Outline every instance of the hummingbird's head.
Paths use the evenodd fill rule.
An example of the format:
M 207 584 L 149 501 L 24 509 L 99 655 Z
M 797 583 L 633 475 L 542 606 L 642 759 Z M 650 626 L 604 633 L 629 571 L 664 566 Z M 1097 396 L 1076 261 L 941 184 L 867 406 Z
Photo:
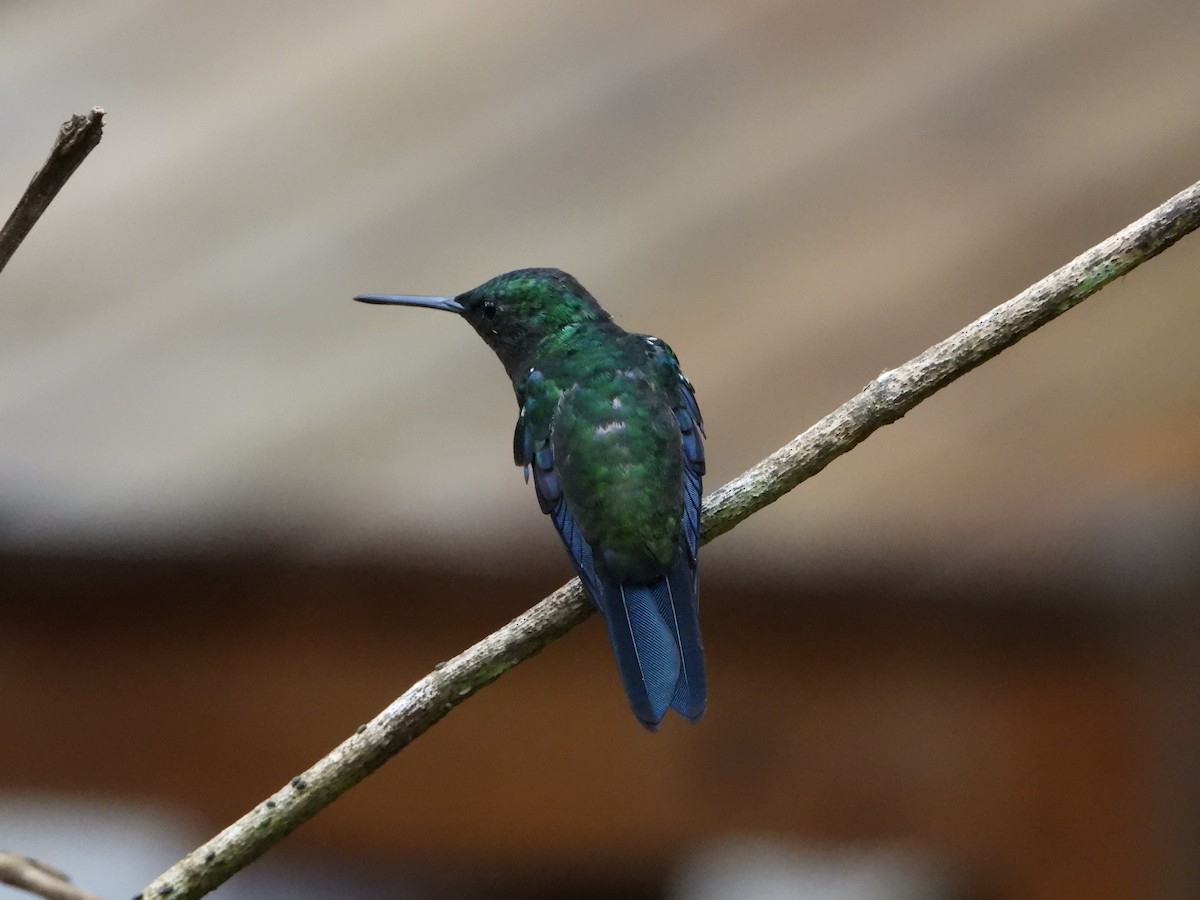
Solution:
M 532 268 L 512 271 L 495 277 L 475 288 L 455 297 L 427 297 L 403 295 L 374 295 L 355 298 L 364 302 L 430 307 L 455 312 L 463 316 L 494 351 L 511 376 L 528 359 L 542 342 L 562 334 L 565 330 L 584 323 L 605 321 L 611 318 L 583 286 L 569 274 L 553 268 Z
M 570 275 L 555 268 L 534 268 L 513 271 L 496 277 L 456 298 L 463 308 L 463 316 L 496 353 L 509 371 L 527 359 L 542 341 L 554 337 L 570 327 L 584 323 L 608 320 L 610 317 L 584 287 Z

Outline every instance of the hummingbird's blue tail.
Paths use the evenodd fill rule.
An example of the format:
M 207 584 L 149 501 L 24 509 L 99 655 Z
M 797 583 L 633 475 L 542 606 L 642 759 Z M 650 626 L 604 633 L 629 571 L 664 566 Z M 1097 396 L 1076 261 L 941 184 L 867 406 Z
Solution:
M 707 685 L 697 612 L 694 573 L 686 559 L 681 559 L 660 579 L 647 585 L 627 585 L 601 581 L 596 602 L 606 621 L 629 702 L 640 722 L 651 731 L 657 729 L 669 707 L 695 722 L 705 711 Z

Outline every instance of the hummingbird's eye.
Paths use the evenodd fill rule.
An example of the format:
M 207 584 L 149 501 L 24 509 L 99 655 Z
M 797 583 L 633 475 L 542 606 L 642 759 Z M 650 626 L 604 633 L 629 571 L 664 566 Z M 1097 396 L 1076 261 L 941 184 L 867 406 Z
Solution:
M 481 307 L 484 317 L 490 320 L 495 318 L 498 307 L 496 302 L 494 299 L 488 298 L 483 301 Z

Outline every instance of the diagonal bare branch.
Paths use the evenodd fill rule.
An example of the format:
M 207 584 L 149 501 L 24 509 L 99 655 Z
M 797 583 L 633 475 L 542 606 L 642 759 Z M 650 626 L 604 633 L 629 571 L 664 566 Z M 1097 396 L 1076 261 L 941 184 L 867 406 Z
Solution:
M 85 115 L 74 115 L 61 126 L 47 161 L 35 175 L 0 232 L 0 272 L 4 269 L 13 254 L 62 187 L 94 147 L 98 145 L 102 135 L 104 110 L 98 106 Z
M 31 858 L 0 851 L 0 884 L 6 884 L 47 900 L 102 900 L 98 896 L 82 889 L 71 883 L 69 876 L 50 865 Z
M 895 421 L 926 398 L 1165 249 L 1200 226 L 1200 182 L 912 360 L 877 377 L 863 391 L 738 478 L 711 494 L 705 504 L 703 541 L 711 540 L 776 500 L 885 425 Z M 593 611 L 576 579 L 478 643 L 431 672 L 319 762 L 153 881 L 142 893 L 145 899 L 193 900 L 207 894 L 387 761 L 468 697 L 587 618 Z

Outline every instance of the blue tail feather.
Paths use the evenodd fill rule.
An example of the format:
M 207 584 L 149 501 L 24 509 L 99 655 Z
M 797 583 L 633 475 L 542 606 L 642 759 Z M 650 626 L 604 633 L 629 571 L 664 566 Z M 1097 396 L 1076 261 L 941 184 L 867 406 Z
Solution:
M 660 613 L 654 585 L 625 585 L 606 583 L 601 588 L 600 606 L 606 620 L 623 682 L 632 708 L 642 724 L 651 729 L 657 728 L 665 714 L 676 688 L 680 669 L 680 654 L 671 629 Z
M 696 571 L 682 559 L 669 570 L 664 580 L 669 606 L 660 606 L 660 612 L 673 627 L 674 637 L 680 653 L 681 668 L 670 706 L 692 722 L 698 720 L 705 711 L 707 696 L 707 676 L 698 618 L 697 587 Z
M 674 708 L 693 722 L 704 713 L 706 698 L 706 676 L 694 592 L 694 577 L 690 565 L 682 559 L 662 579 L 647 585 L 625 585 L 603 582 L 597 603 L 606 621 L 623 682 L 632 708 L 643 725 L 652 730 L 659 726 L 668 708 Z

